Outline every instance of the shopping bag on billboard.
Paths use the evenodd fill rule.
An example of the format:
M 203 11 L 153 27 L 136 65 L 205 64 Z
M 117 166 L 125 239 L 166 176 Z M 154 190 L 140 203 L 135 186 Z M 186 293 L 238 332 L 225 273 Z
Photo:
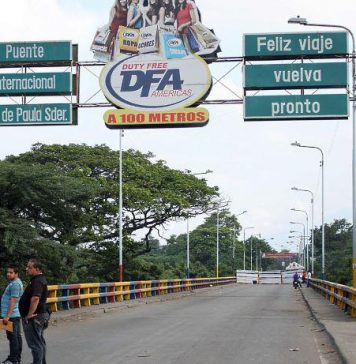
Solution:
M 204 47 L 202 48 L 216 48 L 220 42 L 219 40 L 212 31 L 202 24 L 201 23 L 197 23 L 193 25 L 190 28 L 194 34 L 199 43 Z
M 90 49 L 94 52 L 111 53 L 113 44 L 114 37 L 115 37 L 114 33 L 111 32 L 109 27 L 108 25 L 104 25 L 103 27 L 98 28 L 95 35 Z
M 139 29 L 130 28 L 122 26 L 120 26 L 119 29 L 119 47 L 120 51 L 132 53 L 137 53 L 138 49 L 138 44 L 140 33 Z
M 198 52 L 200 50 L 200 46 L 198 41 L 194 33 L 190 27 L 188 30 L 188 33 L 186 34 L 188 43 L 190 48 L 191 52 L 194 53 Z
M 144 27 L 140 29 L 140 32 L 138 44 L 138 49 L 139 53 L 145 53 L 158 52 L 159 50 L 159 35 L 158 26 L 156 25 L 152 25 L 150 26 Z
M 187 54 L 183 41 L 181 36 L 177 36 L 173 34 L 168 33 L 164 33 L 160 35 L 161 41 L 161 46 L 162 52 L 165 58 L 169 59 L 182 58 L 186 56 Z

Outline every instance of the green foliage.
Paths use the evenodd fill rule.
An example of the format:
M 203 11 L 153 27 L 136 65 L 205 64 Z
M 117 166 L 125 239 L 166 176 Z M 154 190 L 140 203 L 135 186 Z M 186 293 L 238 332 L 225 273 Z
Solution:
M 68 283 L 82 281 L 110 281 L 117 280 L 118 254 L 118 153 L 103 145 L 92 147 L 85 145 L 51 145 L 35 144 L 31 151 L 18 156 L 11 156 L 0 162 L 0 266 L 15 262 L 24 267 L 28 258 L 35 256 L 42 259 L 46 273 L 51 283 Z M 150 238 L 151 231 L 164 227 L 166 223 L 182 218 L 191 217 L 211 211 L 215 205 L 214 200 L 218 195 L 218 187 L 209 187 L 204 179 L 199 179 L 188 173 L 169 168 L 164 161 L 155 161 L 152 154 L 130 150 L 123 153 L 123 214 L 124 262 L 126 269 L 126 279 L 158 278 L 165 275 L 179 275 L 180 270 L 175 268 L 170 271 L 171 265 L 150 255 L 151 251 L 160 256 L 159 242 Z M 146 237 L 138 242 L 135 237 L 137 233 Z
M 325 265 L 326 279 L 330 281 L 351 286 L 352 284 L 352 225 L 344 219 L 334 220 L 333 223 L 325 225 Z M 315 263 L 315 277 L 321 277 L 321 263 L 322 249 L 321 251 L 322 234 L 321 227 L 314 229 L 315 255 L 316 260 Z
M 206 218 L 204 223 L 199 226 L 194 230 L 190 232 L 190 277 L 212 277 L 216 276 L 217 236 L 217 213 L 215 212 Z M 243 253 L 244 249 L 243 242 L 238 241 L 237 237 L 241 229 L 241 227 L 235 215 L 233 215 L 226 209 L 219 212 L 219 276 L 228 276 L 235 275 L 236 269 L 243 269 Z M 187 235 L 183 234 L 178 236 L 173 236 L 167 241 L 167 245 L 162 248 L 162 253 L 166 258 L 171 260 L 171 265 L 178 268 L 179 273 L 186 270 L 186 253 Z M 266 252 L 271 251 L 271 247 L 263 240 L 254 237 L 246 241 L 246 260 L 248 269 L 250 243 L 252 243 L 253 249 L 254 265 L 255 261 L 256 251 Z M 268 262 L 263 262 L 264 267 L 267 267 Z

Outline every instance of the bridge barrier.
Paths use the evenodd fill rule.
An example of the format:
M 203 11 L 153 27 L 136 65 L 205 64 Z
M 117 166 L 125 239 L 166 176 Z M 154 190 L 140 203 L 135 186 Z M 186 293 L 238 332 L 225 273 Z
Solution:
M 293 276 L 296 271 L 266 271 L 262 272 L 260 271 L 256 271 L 238 270 L 236 273 L 236 277 L 237 283 L 245 283 L 250 284 L 254 283 L 261 284 L 292 284 L 293 280 Z M 302 275 L 303 271 L 297 271 L 300 276 Z
M 356 317 L 356 289 L 351 287 L 327 281 L 316 279 L 311 279 L 310 284 L 318 293 L 322 294 L 325 298 L 345 312 L 353 317 Z
M 52 285 L 48 286 L 49 295 L 48 293 L 47 304 L 53 313 L 59 310 L 67 310 L 75 308 L 87 307 L 95 305 L 119 302 L 179 292 L 189 291 L 207 287 L 236 283 L 236 277 L 222 277 L 220 278 L 206 278 L 184 279 L 141 281 L 121 282 L 101 283 L 90 283 L 62 285 Z
M 259 283 L 262 284 L 282 284 L 282 272 L 280 271 L 267 271 L 265 272 L 259 272 Z
M 252 271 L 242 270 L 236 272 L 236 277 L 237 283 L 246 283 L 248 284 L 259 283 L 259 272 L 257 271 Z

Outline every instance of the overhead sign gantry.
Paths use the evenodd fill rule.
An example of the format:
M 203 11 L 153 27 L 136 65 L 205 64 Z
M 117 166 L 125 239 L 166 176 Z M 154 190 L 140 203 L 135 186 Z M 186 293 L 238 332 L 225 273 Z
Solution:
M 250 64 L 245 64 L 244 75 L 244 121 L 257 121 L 299 119 L 347 119 L 349 115 L 348 96 L 346 89 L 348 85 L 348 70 L 345 58 L 348 52 L 347 36 L 346 32 L 317 32 L 313 33 L 285 33 L 263 34 L 244 34 L 244 61 Z M 285 90 L 294 90 L 300 90 L 300 94 L 273 94 L 265 92 L 261 95 L 256 95 L 256 91 Z M 306 93 L 308 89 L 324 90 L 320 93 Z M 329 89 L 338 90 L 331 93 L 324 91 Z M 325 62 L 315 62 L 316 59 L 323 59 Z M 286 63 L 285 60 L 293 60 L 293 63 Z M 279 61 L 285 63 L 276 63 L 272 61 Z M 329 57 L 333 62 L 326 61 Z M 254 94 L 247 94 L 253 90 Z M 313 62 L 309 63 L 310 58 Z

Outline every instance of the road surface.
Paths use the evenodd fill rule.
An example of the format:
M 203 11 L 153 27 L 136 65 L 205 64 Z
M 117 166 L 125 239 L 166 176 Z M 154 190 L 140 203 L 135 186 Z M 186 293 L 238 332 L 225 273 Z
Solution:
M 294 364 L 341 363 L 326 334 L 312 318 L 300 293 L 288 285 L 230 285 L 194 291 L 191 295 L 162 302 L 156 296 L 154 303 L 131 303 L 132 307 L 126 308 L 131 302 L 126 303 L 125 308 L 107 310 L 107 312 L 58 322 L 57 326 L 50 327 L 46 332 L 49 364 L 81 364 L 85 363 L 100 364 L 118 363 L 135 364 L 222 364 L 242 363 L 267 364 L 290 363 Z M 7 343 L 3 334 L 0 340 L 0 349 L 1 359 L 6 357 Z M 23 364 L 31 363 L 28 347 L 24 344 Z M 169 295 L 160 297 L 168 300 Z

